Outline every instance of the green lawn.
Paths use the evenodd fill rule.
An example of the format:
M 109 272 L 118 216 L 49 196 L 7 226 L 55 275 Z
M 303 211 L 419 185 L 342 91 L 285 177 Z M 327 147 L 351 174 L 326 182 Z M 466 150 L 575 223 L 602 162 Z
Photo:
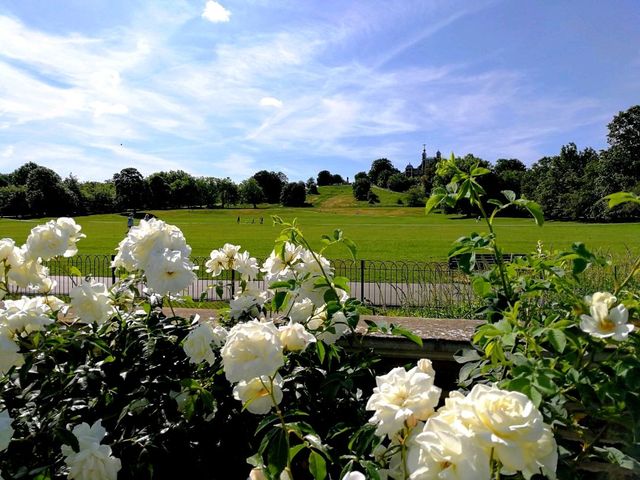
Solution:
M 255 256 L 265 257 L 270 251 L 280 228 L 272 225 L 270 215 L 276 214 L 288 220 L 297 218 L 308 239 L 319 248 L 321 235 L 340 227 L 359 247 L 358 258 L 377 260 L 433 260 L 444 261 L 451 244 L 456 239 L 473 231 L 485 231 L 484 223 L 477 223 L 475 219 L 464 219 L 436 214 L 425 216 L 423 208 L 410 208 L 393 205 L 399 194 L 382 190 L 385 200 L 382 205 L 372 207 L 364 202 L 356 202 L 349 197 L 350 186 L 336 187 L 321 187 L 321 195 L 310 198 L 315 207 L 294 209 L 263 206 L 257 209 L 247 208 L 238 209 L 151 211 L 158 217 L 181 228 L 193 250 L 194 255 L 203 256 L 227 242 L 240 244 Z M 540 239 L 548 247 L 567 250 L 574 241 L 583 241 L 588 247 L 621 256 L 626 256 L 628 251 L 640 254 L 640 224 L 584 224 L 572 222 L 548 222 L 540 229 L 529 219 L 506 218 L 497 220 L 497 230 L 506 251 L 519 253 L 532 251 Z M 79 242 L 79 252 L 83 254 L 111 254 L 126 232 L 126 217 L 119 215 L 95 215 L 76 218 L 88 237 Z M 18 220 L 0 219 L 0 237 L 12 237 L 19 243 L 24 242 L 31 228 L 45 220 Z M 337 249 L 326 253 L 330 258 L 348 258 L 347 249 Z

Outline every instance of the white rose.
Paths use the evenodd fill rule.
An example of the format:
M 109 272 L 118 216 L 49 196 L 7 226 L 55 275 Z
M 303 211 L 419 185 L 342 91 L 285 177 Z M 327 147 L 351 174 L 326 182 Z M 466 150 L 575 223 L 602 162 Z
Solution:
M 219 250 L 213 250 L 210 254 L 210 259 L 205 263 L 206 271 L 212 274 L 213 278 L 219 276 L 225 268 L 226 263 L 227 259 L 223 252 Z
M 117 458 L 112 456 L 112 451 L 110 446 L 94 444 L 89 447 L 72 454 L 65 457 L 65 462 L 69 469 L 69 473 L 68 478 L 78 480 L 116 480 L 118 471 L 121 469 L 121 461 Z
M 156 293 L 160 295 L 166 295 L 172 293 L 178 293 L 187 288 L 197 279 L 193 271 L 193 265 L 186 256 L 185 258 L 182 251 L 165 249 L 159 254 L 153 255 L 152 259 L 145 271 L 148 286 Z
M 77 249 L 76 242 L 86 235 L 79 233 L 81 227 L 75 223 L 74 219 L 62 217 L 55 221 L 52 220 L 43 225 L 39 225 L 33 228 L 26 241 L 26 251 L 29 257 L 33 259 L 40 258 L 44 260 L 48 260 L 57 256 L 71 257 L 77 253 Z
M 285 348 L 290 351 L 304 351 L 310 343 L 316 342 L 315 336 L 306 329 L 303 324 L 290 322 L 288 325 L 279 327 L 280 335 L 280 339 L 284 347 Z
M 262 468 L 253 468 L 250 473 L 249 476 L 248 480 L 267 480 L 267 478 Z
M 580 328 L 585 332 L 597 338 L 611 338 L 617 341 L 624 341 L 635 328 L 633 324 L 627 323 L 628 319 L 628 310 L 621 304 L 613 308 L 609 309 L 606 302 L 593 303 L 590 309 L 591 315 L 581 315 Z
M 213 338 L 212 340 L 215 346 L 218 348 L 222 347 L 226 341 L 229 332 L 225 328 L 218 325 L 213 328 Z
M 376 377 L 376 387 L 366 406 L 366 410 L 373 410 L 374 414 L 369 421 L 377 426 L 375 433 L 380 436 L 388 435 L 392 436 L 403 429 L 405 425 L 411 427 L 415 426 L 419 420 L 424 421 L 432 415 L 440 397 L 441 389 L 433 385 L 434 377 L 415 368 L 407 371 L 400 366 L 391 370 L 388 374 Z
M 75 452 L 72 448 L 66 445 L 62 445 L 62 452 L 65 457 L 65 463 L 70 468 L 69 478 L 79 480 L 117 480 L 117 473 L 121 468 L 121 463 L 119 459 L 112 456 L 112 451 L 110 447 L 106 445 L 100 445 L 106 434 L 106 430 L 102 427 L 100 419 L 90 426 L 84 422 L 74 427 L 72 432 L 78 440 L 79 451 Z
M 5 325 L 11 333 L 28 333 L 35 331 L 43 330 L 45 326 L 55 322 L 51 317 L 51 309 L 38 297 L 31 298 L 24 296 L 18 300 L 4 300 L 5 308 L 0 310 L 0 323 Z
M 349 472 L 342 477 L 342 480 L 366 480 L 366 479 L 365 475 L 360 472 L 356 471 L 351 471 L 353 472 Z
M 12 420 L 7 410 L 2 410 L 0 413 L 0 452 L 6 449 L 10 442 L 14 432 L 14 430 L 11 424 Z
M 211 345 L 214 340 L 214 328 L 208 323 L 201 323 L 195 329 L 191 331 L 185 339 L 183 345 L 183 349 L 189 358 L 191 363 L 202 363 L 204 360 L 212 366 L 215 361 L 216 356 L 211 347 Z
M 241 254 L 237 254 L 235 258 L 235 265 L 234 267 L 237 272 L 241 274 L 241 278 L 245 280 L 249 280 L 255 278 L 259 272 L 259 268 L 256 258 L 250 257 L 249 252 L 246 251 Z
M 0 324 L 0 375 L 2 375 L 9 371 L 10 368 L 14 366 L 18 367 L 24 364 L 24 357 L 19 353 L 19 347 L 12 339 L 12 335 L 6 326 Z
M 4 238 L 0 240 L 0 277 L 4 277 L 5 273 L 6 273 L 5 266 L 9 269 L 16 267 L 25 261 L 20 248 L 15 246 L 14 240 L 9 238 Z
M 73 288 L 70 292 L 70 307 L 73 312 L 73 316 L 83 323 L 89 324 L 94 323 L 100 325 L 113 317 L 117 313 L 105 284 L 92 281 Z
M 589 296 L 585 296 L 585 301 L 590 307 L 599 303 L 604 303 L 608 309 L 612 307 L 616 303 L 617 299 L 615 296 L 608 292 L 596 292 Z
M 281 375 L 276 375 L 272 383 L 268 376 L 264 376 L 252 379 L 247 381 L 245 380 L 240 381 L 233 389 L 233 394 L 234 398 L 242 402 L 243 406 L 251 413 L 260 415 L 267 414 L 274 406 L 274 400 L 276 405 L 282 401 L 283 395 L 281 388 L 283 381 Z
M 292 306 L 288 314 L 289 318 L 292 322 L 299 323 L 306 322 L 310 318 L 313 313 L 314 307 L 313 302 L 309 298 L 305 298 L 300 301 L 295 302 Z
M 226 378 L 233 383 L 265 375 L 271 376 L 284 364 L 283 349 L 279 336 L 279 332 L 272 322 L 263 323 L 257 320 L 235 325 L 230 331 L 225 344 L 221 351 Z
M 415 442 L 410 445 L 407 455 L 407 464 L 410 480 L 420 480 L 445 478 L 452 480 L 489 480 L 491 476 L 490 459 L 489 454 L 477 445 L 472 435 L 458 423 L 450 423 L 436 414 L 428 419 L 422 431 L 415 438 Z
M 230 302 L 230 314 L 231 318 L 235 319 L 239 319 L 245 314 L 250 314 L 254 315 L 254 316 L 258 314 L 257 306 L 258 302 L 257 298 L 252 295 L 242 292 L 235 296 Z
M 30 288 L 38 290 L 44 290 L 46 287 L 45 282 L 48 277 L 48 269 L 41 264 L 39 259 L 25 259 L 24 261 L 12 267 L 9 273 L 9 281 L 22 288 Z
M 550 430 L 543 422 L 542 415 L 525 394 L 502 390 L 496 387 L 478 384 L 473 388 L 464 401 L 459 404 L 461 420 L 473 433 L 479 444 L 489 451 L 493 450 L 496 457 L 503 465 L 506 471 L 523 471 L 538 461 L 542 464 L 550 464 L 549 456 L 551 450 L 556 451 L 555 441 L 549 436 Z M 542 447 L 535 446 L 542 441 Z

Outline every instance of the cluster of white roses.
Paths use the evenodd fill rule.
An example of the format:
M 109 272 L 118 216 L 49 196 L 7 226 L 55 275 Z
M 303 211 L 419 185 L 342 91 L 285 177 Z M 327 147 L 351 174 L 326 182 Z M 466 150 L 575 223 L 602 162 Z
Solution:
M 585 297 L 585 301 L 589 308 L 590 315 L 585 314 L 581 315 L 580 328 L 585 332 L 597 338 L 610 338 L 617 341 L 624 341 L 634 329 L 634 325 L 627 322 L 629 314 L 625 306 L 622 304 L 615 305 L 617 301 L 616 297 L 610 293 L 606 292 L 597 292 L 592 295 Z
M 0 301 L 10 291 L 15 288 L 28 289 L 44 293 L 50 292 L 55 286 L 55 282 L 49 277 L 49 270 L 41 263 L 57 256 L 71 257 L 77 253 L 77 241 L 86 236 L 80 233 L 81 227 L 71 218 L 62 217 L 32 228 L 25 244 L 20 247 L 16 246 L 14 240 L 7 238 L 0 239 Z
M 99 420 L 90 426 L 86 423 L 82 423 L 73 428 L 72 432 L 78 441 L 79 450 L 77 452 L 67 445 L 62 445 L 62 452 L 65 457 L 65 462 L 69 469 L 68 479 L 81 480 L 95 479 L 104 480 L 116 480 L 118 472 L 121 468 L 121 461 L 112 455 L 111 447 L 100 444 L 106 435 L 106 431 Z
M 113 267 L 120 267 L 130 272 L 141 272 L 144 276 L 147 287 L 157 294 L 162 296 L 181 292 L 194 282 L 196 278 L 194 272 L 195 266 L 190 259 L 191 250 L 179 228 L 157 219 L 153 218 L 148 220 L 141 220 L 138 226 L 132 227 L 125 238 L 118 244 L 116 257 L 113 262 Z
M 386 447 L 380 447 L 376 453 L 389 467 L 380 472 L 382 478 L 424 480 L 447 478 L 453 480 L 489 480 L 492 476 L 492 460 L 499 462 L 500 473 L 510 475 L 519 472 L 528 479 L 539 472 L 554 479 L 558 457 L 556 443 L 550 427 L 544 423 L 541 413 L 524 394 L 502 390 L 494 386 L 476 385 L 467 396 L 453 391 L 439 410 L 435 411 L 441 390 L 433 385 L 434 372 L 429 361 L 423 358 L 414 369 L 395 368 L 385 375 L 377 377 L 377 385 L 365 408 L 375 411 L 370 422 L 377 425 L 376 434 L 389 439 Z

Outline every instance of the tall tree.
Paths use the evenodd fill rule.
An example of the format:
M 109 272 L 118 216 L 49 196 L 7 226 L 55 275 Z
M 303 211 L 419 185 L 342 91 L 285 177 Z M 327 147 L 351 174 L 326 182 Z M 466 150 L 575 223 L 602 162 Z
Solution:
M 135 168 L 126 168 L 113 175 L 113 181 L 116 191 L 116 201 L 119 207 L 125 209 L 138 209 L 143 207 L 146 196 L 146 185 L 143 177 L 139 171 Z
M 379 186 L 385 187 L 387 185 L 382 185 L 379 183 L 383 180 L 379 177 L 385 172 L 390 172 L 389 174 L 385 174 L 384 178 L 388 179 L 391 174 L 400 173 L 398 169 L 394 167 L 390 160 L 385 158 L 381 158 L 373 161 L 369 173 L 369 177 L 372 183 Z
M 280 199 L 280 196 L 283 186 L 287 181 L 286 175 L 281 172 L 277 172 L 262 170 L 253 175 L 253 178 L 257 181 L 263 192 L 267 203 L 279 203 Z
M 306 187 L 303 181 L 293 182 L 288 183 L 283 187 L 281 195 L 280 202 L 283 206 L 296 207 L 300 207 L 305 205 L 306 197 Z
M 333 181 L 333 176 L 330 171 L 327 170 L 323 170 L 318 173 L 317 178 L 317 182 L 318 186 L 324 186 L 331 185 Z
M 29 172 L 26 182 L 26 197 L 29 207 L 31 215 L 40 216 L 73 215 L 73 200 L 71 192 L 65 188 L 59 175 L 49 168 L 38 166 Z
M 239 186 L 239 190 L 242 201 L 248 203 L 252 204 L 254 209 L 257 208 L 257 203 L 262 202 L 264 198 L 264 194 L 259 184 L 256 179 L 252 177 L 241 182 Z
M 237 203 L 240 197 L 238 187 L 229 177 L 222 179 L 217 179 L 217 185 L 218 197 L 221 203 L 222 209 L 229 205 L 233 205 Z
M 369 192 L 371 191 L 371 183 L 368 176 L 361 176 L 356 178 L 352 185 L 353 194 L 356 200 L 362 201 L 368 199 Z

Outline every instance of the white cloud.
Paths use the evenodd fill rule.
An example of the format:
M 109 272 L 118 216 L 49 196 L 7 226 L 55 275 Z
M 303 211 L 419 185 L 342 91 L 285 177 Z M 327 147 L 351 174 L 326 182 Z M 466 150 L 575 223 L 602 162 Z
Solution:
M 259 101 L 260 106 L 269 107 L 282 108 L 283 104 L 284 103 L 280 100 L 276 98 L 272 97 L 264 97 Z
M 217 2 L 213 0 L 208 0 L 206 4 L 203 12 L 202 17 L 214 23 L 227 22 L 230 20 L 231 12 Z

